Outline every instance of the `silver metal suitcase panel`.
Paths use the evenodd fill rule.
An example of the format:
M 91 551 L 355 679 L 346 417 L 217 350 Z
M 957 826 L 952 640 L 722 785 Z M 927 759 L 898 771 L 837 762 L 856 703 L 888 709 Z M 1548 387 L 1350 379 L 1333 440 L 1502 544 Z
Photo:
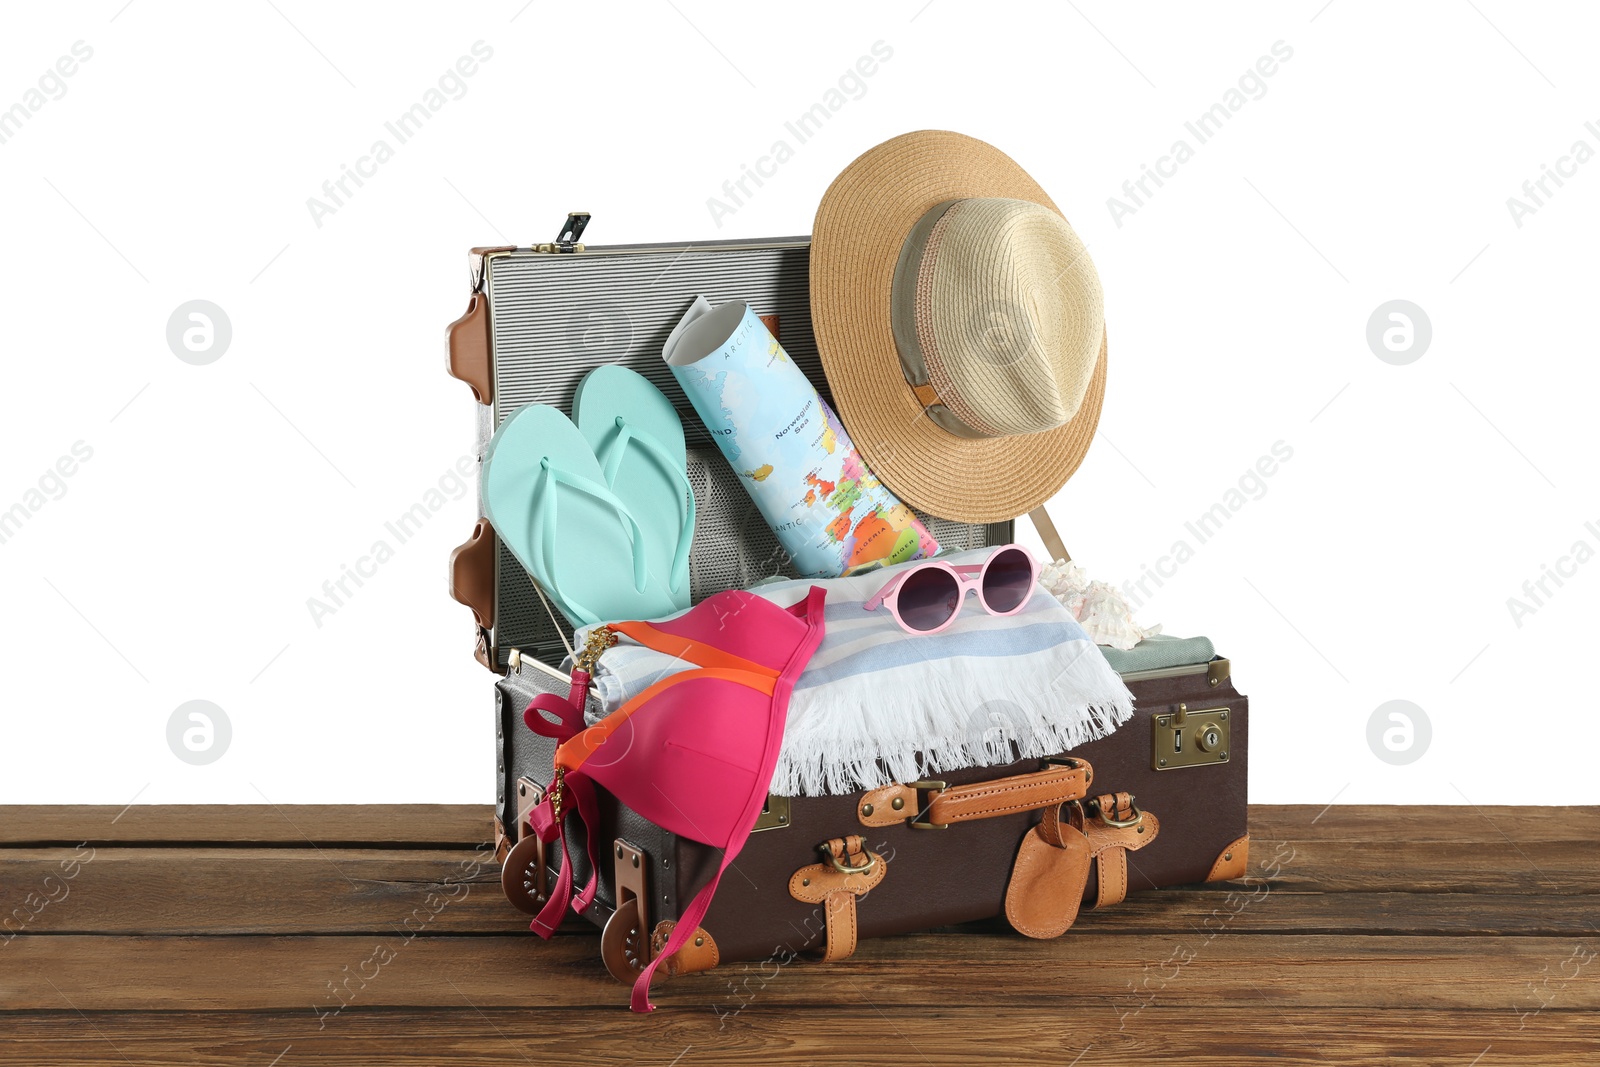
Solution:
M 688 476 L 696 496 L 697 526 L 691 557 L 691 594 L 695 601 L 728 588 L 744 588 L 771 575 L 795 576 L 788 558 L 660 357 L 667 336 L 698 294 L 716 303 L 743 299 L 763 315 L 778 315 L 783 348 L 831 402 L 812 331 L 809 303 L 808 238 L 775 241 L 591 248 L 578 254 L 540 253 L 527 250 L 491 255 L 486 264 L 494 382 L 493 427 L 526 403 L 547 403 L 569 412 L 578 383 L 593 368 L 617 362 L 646 376 L 673 402 L 683 421 L 690 450 Z M 527 573 L 502 544 L 497 558 L 494 648 L 502 665 L 513 647 L 551 663 L 559 662 L 565 648 Z M 960 549 L 1008 542 L 1013 524 L 967 525 L 920 515 L 943 548 Z

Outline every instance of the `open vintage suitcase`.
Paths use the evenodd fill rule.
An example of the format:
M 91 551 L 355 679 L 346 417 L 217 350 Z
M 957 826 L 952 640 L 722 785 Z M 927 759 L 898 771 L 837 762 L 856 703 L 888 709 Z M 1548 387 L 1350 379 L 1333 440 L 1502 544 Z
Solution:
M 855 940 L 999 915 L 1024 836 L 1051 810 L 1064 775 L 1079 774 L 1080 814 L 1098 851 L 1082 895 L 1085 903 L 1115 903 L 1129 890 L 1241 877 L 1248 865 L 1246 797 L 1248 702 L 1232 685 L 1228 659 L 1123 676 L 1136 698 L 1136 716 L 1110 735 L 1065 754 L 1064 764 L 1036 760 L 953 772 L 888 793 L 771 798 L 736 864 L 742 876 L 726 878 L 693 941 L 662 967 L 669 974 L 704 969 L 720 961 L 787 960 L 806 950 L 847 955 Z M 661 359 L 662 344 L 694 296 L 750 302 L 825 396 L 827 389 L 809 322 L 808 239 L 589 247 L 576 242 L 589 216 L 572 215 L 557 241 L 532 247 L 473 249 L 469 309 L 449 330 L 449 371 L 469 385 L 478 403 L 478 455 L 500 422 L 526 402 L 549 403 L 568 411 L 582 375 L 603 363 L 621 363 L 646 376 L 677 405 L 686 431 L 698 519 L 691 559 L 692 600 L 785 572 L 778 543 Z M 526 729 L 522 714 L 535 693 L 568 693 L 569 677 L 558 668 L 568 650 L 531 580 L 482 519 L 451 560 L 451 593 L 476 616 L 478 660 L 496 672 L 498 836 L 508 899 L 533 913 L 562 860 L 539 845 L 523 819 L 550 780 L 555 742 Z M 602 955 L 612 975 L 630 982 L 697 890 L 718 868 L 718 849 L 665 832 L 600 791 L 603 860 L 597 896 L 585 914 L 604 929 Z M 868 856 L 884 860 L 868 894 L 816 892 L 802 873 L 828 841 L 846 869 Z M 1004 544 L 1012 540 L 1012 522 L 972 526 L 919 515 L 946 550 Z M 997 795 L 1018 799 L 970 820 L 972 800 Z M 580 885 L 589 875 L 582 850 L 574 849 L 574 873 Z M 823 871 L 822 888 L 853 877 Z M 829 925 L 849 921 L 849 944 Z M 1053 529 L 1044 528 L 1046 544 L 1060 545 Z

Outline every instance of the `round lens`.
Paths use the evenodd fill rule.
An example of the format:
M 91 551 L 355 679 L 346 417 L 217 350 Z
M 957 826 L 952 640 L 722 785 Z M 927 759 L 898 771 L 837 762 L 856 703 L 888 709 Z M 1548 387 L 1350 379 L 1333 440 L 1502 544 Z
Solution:
M 917 631 L 927 631 L 936 629 L 948 621 L 956 611 L 960 596 L 960 586 L 953 574 L 939 567 L 922 567 L 910 574 L 902 583 L 898 592 L 897 605 L 899 616 L 906 626 Z
M 1007 548 L 993 557 L 984 574 L 982 593 L 986 606 L 995 613 L 1006 614 L 1020 609 L 1030 597 L 1034 586 L 1032 561 L 1023 549 Z

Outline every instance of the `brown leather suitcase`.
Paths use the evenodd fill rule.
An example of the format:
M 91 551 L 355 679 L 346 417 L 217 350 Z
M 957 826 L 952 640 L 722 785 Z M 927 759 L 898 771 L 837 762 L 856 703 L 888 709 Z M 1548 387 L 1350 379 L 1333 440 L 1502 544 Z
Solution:
M 856 940 L 1005 914 L 1013 874 L 1059 897 L 1071 880 L 1052 875 L 1055 850 L 1042 851 L 1044 868 L 1018 862 L 1032 836 L 1061 831 L 1062 818 L 1082 827 L 1095 855 L 1080 889 L 1083 901 L 1114 902 L 1127 890 L 1239 877 L 1247 868 L 1246 788 L 1248 704 L 1232 683 L 1227 659 L 1124 677 L 1137 698 L 1136 716 L 1115 732 L 1052 761 L 1033 760 L 943 774 L 940 781 L 843 796 L 772 797 L 691 944 L 663 966 L 667 974 L 703 969 L 722 961 L 786 960 L 801 952 L 846 953 Z M 695 295 L 750 301 L 782 338 L 789 355 L 827 395 L 810 329 L 806 239 L 592 248 L 576 243 L 588 216 L 573 215 L 555 243 L 472 251 L 469 311 L 450 328 L 449 369 L 469 384 L 479 405 L 479 452 L 498 423 L 526 402 L 552 403 L 568 411 L 577 382 L 592 367 L 619 361 L 649 378 L 677 404 L 684 418 L 699 519 L 690 568 L 694 600 L 785 571 L 777 543 L 659 358 L 663 340 Z M 568 677 L 559 670 L 565 639 L 527 576 L 482 520 L 451 560 L 451 593 L 474 611 L 479 661 L 504 676 L 496 681 L 498 831 L 508 899 L 532 912 L 561 860 L 540 848 L 523 819 L 550 779 L 554 742 L 526 729 L 522 713 L 537 692 L 567 694 Z M 666 832 L 600 792 L 602 855 L 597 896 L 585 915 L 605 928 L 601 951 L 612 974 L 627 981 L 719 862 L 716 849 Z M 1011 522 L 972 526 L 920 515 L 945 548 L 972 548 L 1012 541 Z M 1018 912 L 1012 924 L 1046 937 L 1061 920 Z M 574 849 L 574 874 L 581 884 L 590 874 L 581 849 Z
M 736 863 L 742 877 L 726 876 L 702 925 L 706 956 L 666 970 L 695 969 L 712 961 L 784 959 L 809 950 L 822 951 L 827 939 L 816 905 L 795 899 L 787 887 L 798 869 L 817 862 L 819 844 L 856 833 L 870 851 L 886 857 L 887 875 L 855 906 L 858 937 L 868 938 L 1001 915 L 1020 843 L 1043 812 L 1031 809 L 933 830 L 913 825 L 922 805 L 891 825 L 865 827 L 859 814 L 867 794 L 769 799 L 767 809 Z M 1112 734 L 1064 754 L 1093 766 L 1090 794 L 1131 793 L 1138 811 L 1159 819 L 1159 832 L 1148 845 L 1125 854 L 1126 891 L 1242 877 L 1248 866 L 1247 798 L 1248 702 L 1232 684 L 1228 659 L 1213 659 L 1210 663 L 1126 678 L 1137 699 L 1135 716 Z M 648 959 L 650 940 L 717 868 L 717 850 L 667 833 L 605 796 L 601 799 L 602 840 L 612 843 L 588 917 L 605 928 L 601 951 L 614 975 L 622 979 Z M 501 760 L 509 787 L 502 825 L 519 827 L 519 814 L 536 803 L 549 779 L 554 742 L 527 731 L 521 715 L 538 692 L 565 692 L 565 681 L 522 659 L 497 685 Z M 545 855 L 529 834 L 504 867 L 507 896 L 528 912 L 553 878 L 558 858 Z M 941 774 L 948 788 L 991 782 L 1040 770 L 1043 761 L 1029 761 Z M 1100 897 L 1103 866 L 1095 865 L 1082 896 L 1091 905 Z M 581 882 L 589 874 L 579 849 L 573 871 Z

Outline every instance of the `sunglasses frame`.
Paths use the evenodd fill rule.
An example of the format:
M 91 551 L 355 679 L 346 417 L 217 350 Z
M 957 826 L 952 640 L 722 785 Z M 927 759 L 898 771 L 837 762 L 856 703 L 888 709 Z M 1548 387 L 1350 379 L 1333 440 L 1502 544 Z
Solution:
M 1030 569 L 1029 585 L 1036 586 L 1041 568 L 1033 554 L 1015 543 L 996 547 L 981 564 L 954 565 L 944 560 L 927 560 L 903 571 L 888 582 L 863 605 L 866 611 L 874 611 L 881 605 L 886 606 L 901 629 L 912 635 L 930 635 L 939 633 L 950 627 L 960 615 L 969 591 L 976 592 L 980 607 L 990 616 L 1003 617 L 1014 615 L 1026 608 L 1033 598 L 1032 592 L 1010 611 L 996 611 L 988 602 L 983 593 L 983 584 L 992 563 L 1008 551 L 1016 550 L 1028 561 Z M 911 576 L 925 569 L 940 569 L 950 574 L 957 584 L 958 598 L 950 615 L 940 626 L 930 629 L 918 629 L 909 625 L 900 613 L 898 604 L 900 591 Z

